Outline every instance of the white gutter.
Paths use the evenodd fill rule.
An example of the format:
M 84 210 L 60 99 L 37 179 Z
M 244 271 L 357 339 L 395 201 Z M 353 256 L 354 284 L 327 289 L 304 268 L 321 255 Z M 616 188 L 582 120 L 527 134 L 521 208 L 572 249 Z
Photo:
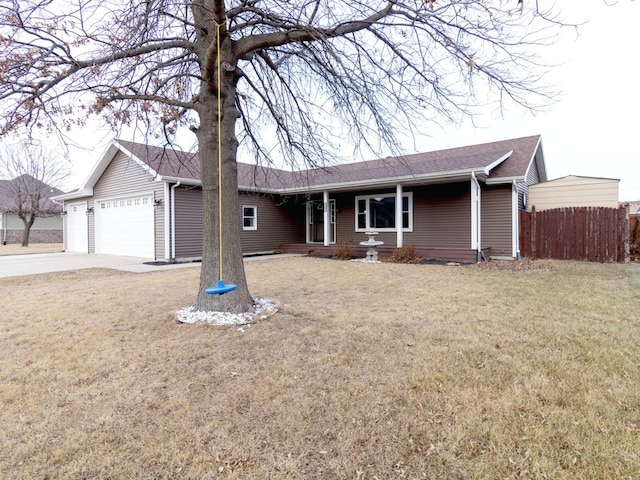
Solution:
M 503 184 L 511 183 L 515 181 L 516 182 L 524 182 L 526 177 L 522 176 L 515 176 L 513 177 L 488 178 L 485 183 L 488 185 Z
M 197 179 L 182 177 L 160 176 L 157 181 L 161 181 L 171 183 L 179 183 L 183 185 L 197 186 L 201 186 L 201 180 Z
M 171 188 L 171 241 L 171 259 L 175 260 L 176 256 L 175 239 L 175 232 L 176 228 L 175 223 L 175 189 L 182 184 L 179 180 Z
M 323 218 L 324 224 L 323 226 L 324 230 L 323 234 L 324 238 L 324 246 L 329 246 L 331 237 L 331 216 L 329 200 L 329 192 L 325 191 L 323 193 Z
M 311 185 L 300 187 L 276 189 L 265 189 L 253 187 L 245 187 L 239 186 L 239 190 L 243 190 L 247 191 L 256 190 L 264 192 L 288 194 L 303 193 L 308 193 L 309 191 L 328 190 L 343 190 L 361 187 L 394 186 L 399 183 L 408 184 L 431 180 L 468 180 L 470 175 L 473 174 L 485 176 L 485 168 L 478 169 L 469 169 L 447 172 L 441 172 L 432 174 L 414 175 L 407 175 L 399 177 L 391 177 L 380 179 L 370 179 L 351 182 L 337 183 L 317 185 Z
M 519 220 L 518 197 L 518 193 L 516 181 L 514 180 L 512 184 L 512 254 L 515 259 L 520 260 L 519 239 Z

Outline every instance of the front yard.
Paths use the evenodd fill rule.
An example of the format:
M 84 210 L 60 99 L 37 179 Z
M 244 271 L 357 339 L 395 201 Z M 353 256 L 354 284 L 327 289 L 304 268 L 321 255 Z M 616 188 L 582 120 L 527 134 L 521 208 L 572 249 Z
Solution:
M 1 279 L 0 336 L 0 477 L 7 479 L 212 479 L 468 479 L 477 478 L 634 479 L 640 477 L 640 265 L 533 262 L 525 269 L 376 264 L 309 258 L 284 258 L 246 263 L 251 294 L 276 301 L 279 312 L 246 328 L 176 324 L 175 311 L 193 302 L 198 283 L 198 268 L 138 274 L 99 269 Z

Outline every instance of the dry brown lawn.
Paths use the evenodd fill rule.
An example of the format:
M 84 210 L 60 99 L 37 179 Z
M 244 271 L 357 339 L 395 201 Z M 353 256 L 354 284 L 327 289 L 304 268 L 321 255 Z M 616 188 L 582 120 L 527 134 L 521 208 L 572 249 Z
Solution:
M 0 279 L 2 299 L 0 314 L 0 479 L 215 479 L 638 479 L 640 470 L 640 265 L 535 262 L 523 270 L 425 265 L 368 264 L 312 258 L 281 258 L 246 263 L 251 292 L 278 302 L 280 312 L 247 328 L 176 324 L 173 312 L 193 301 L 198 282 L 198 268 L 137 274 L 99 269 Z
M 30 254 L 63 252 L 63 243 L 48 243 L 44 244 L 32 243 L 27 247 L 23 247 L 19 244 L 0 245 L 0 256 Z

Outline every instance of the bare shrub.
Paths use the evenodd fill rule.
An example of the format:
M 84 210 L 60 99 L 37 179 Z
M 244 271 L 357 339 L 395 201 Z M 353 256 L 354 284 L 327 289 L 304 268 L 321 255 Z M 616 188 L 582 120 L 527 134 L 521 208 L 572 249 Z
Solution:
M 339 260 L 351 260 L 353 257 L 351 245 L 348 241 L 340 241 L 337 245 L 333 253 L 332 257 Z
M 404 246 L 394 250 L 390 257 L 389 257 L 388 261 L 392 263 L 411 264 L 415 264 L 420 263 L 422 259 L 417 255 L 413 246 Z

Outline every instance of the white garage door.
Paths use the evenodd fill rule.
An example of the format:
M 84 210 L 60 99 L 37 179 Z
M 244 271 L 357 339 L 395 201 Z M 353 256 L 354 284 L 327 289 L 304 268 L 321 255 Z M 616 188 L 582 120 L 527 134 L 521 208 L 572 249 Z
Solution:
M 88 222 L 86 210 L 86 203 L 80 203 L 78 204 L 70 204 L 67 206 L 66 231 L 66 250 L 70 252 L 88 253 Z
M 96 253 L 132 256 L 147 258 L 154 258 L 154 218 L 153 195 L 130 197 L 95 202 L 95 249 Z

